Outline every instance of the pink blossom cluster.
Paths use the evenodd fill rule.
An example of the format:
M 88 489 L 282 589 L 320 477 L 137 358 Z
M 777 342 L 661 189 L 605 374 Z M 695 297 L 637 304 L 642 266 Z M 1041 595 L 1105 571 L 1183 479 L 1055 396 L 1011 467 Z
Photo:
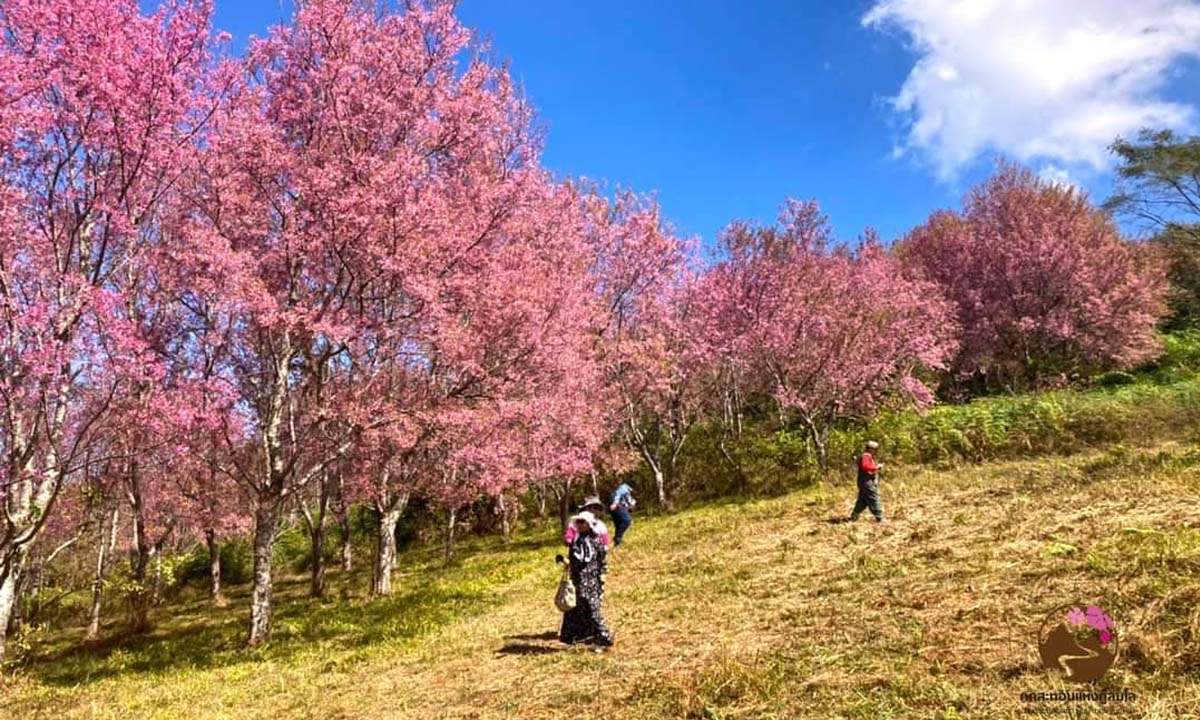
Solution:
M 1078 607 L 1071 608 L 1066 617 L 1068 624 L 1072 627 L 1078 628 L 1086 625 L 1095 631 L 1101 643 L 1107 645 L 1116 637 L 1116 626 L 1111 617 L 1099 607 L 1094 605 L 1088 605 L 1085 610 Z

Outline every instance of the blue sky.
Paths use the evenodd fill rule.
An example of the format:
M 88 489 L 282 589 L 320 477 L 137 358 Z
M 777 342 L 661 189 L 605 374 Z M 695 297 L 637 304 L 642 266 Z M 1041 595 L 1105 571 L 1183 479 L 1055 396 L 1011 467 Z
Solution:
M 891 240 L 940 207 L 956 207 L 965 189 L 991 171 L 997 152 L 1020 159 L 1048 177 L 1076 183 L 1102 199 L 1110 186 L 1104 146 L 1117 132 L 1129 134 L 1145 123 L 1195 129 L 1194 106 L 1200 104 L 1200 3 L 1195 0 L 1056 0 L 1050 13 L 1039 0 L 969 0 L 910 0 L 635 1 L 462 0 L 458 16 L 488 39 L 497 58 L 507 60 L 548 129 L 544 163 L 556 172 L 655 193 L 677 229 L 710 242 L 731 219 L 771 219 L 785 197 L 818 198 L 840 235 L 850 240 L 869 224 Z M 241 42 L 282 19 L 279 0 L 217 0 L 216 24 Z

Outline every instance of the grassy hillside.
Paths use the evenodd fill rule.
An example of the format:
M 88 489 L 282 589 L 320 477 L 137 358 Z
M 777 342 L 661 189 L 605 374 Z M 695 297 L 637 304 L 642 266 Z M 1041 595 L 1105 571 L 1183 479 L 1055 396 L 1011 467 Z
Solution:
M 642 517 L 611 563 L 607 609 L 619 646 L 605 656 L 562 648 L 552 639 L 559 616 L 551 604 L 557 548 L 550 532 L 527 536 L 509 545 L 479 540 L 454 568 L 440 569 L 434 550 L 411 552 L 402 559 L 401 594 L 388 602 L 365 602 L 366 577 L 336 577 L 330 602 L 305 601 L 302 577 L 282 584 L 276 640 L 254 654 L 238 649 L 246 613 L 244 597 L 217 611 L 200 602 L 165 609 L 152 636 L 114 639 L 86 651 L 77 648 L 78 631 L 54 637 L 21 674 L 0 682 L 0 717 L 107 718 L 408 718 L 545 718 L 593 716 L 654 718 L 1005 718 L 1049 716 L 1060 705 L 1023 706 L 1018 693 L 1068 687 L 1039 668 L 1033 637 L 1046 610 L 1063 603 L 1093 600 L 1112 610 L 1121 628 L 1123 653 L 1100 687 L 1137 693 L 1137 702 L 1108 705 L 1105 711 L 1150 719 L 1200 715 L 1200 511 L 1196 507 L 1200 451 L 1194 444 L 1164 444 L 1029 461 L 1000 462 L 951 471 L 896 467 L 886 479 L 885 501 L 894 523 L 837 523 L 852 501 L 852 487 L 817 487 L 769 500 L 706 506 L 665 518 Z
M 1154 364 L 1141 369 L 1136 375 L 1111 372 L 1094 379 L 1091 387 L 1071 387 L 1026 394 L 980 397 L 968 403 L 938 405 L 926 412 L 907 410 L 885 412 L 866 421 L 842 423 L 829 434 L 828 453 L 834 474 L 852 474 L 853 459 L 868 438 L 879 440 L 888 458 L 945 469 L 980 462 L 1102 449 L 1123 442 L 1145 443 L 1154 438 L 1191 438 L 1200 426 L 1200 331 L 1164 336 L 1165 354 Z M 700 424 L 681 455 L 682 476 L 678 490 L 686 497 L 722 497 L 736 494 L 760 496 L 819 481 L 824 477 L 803 428 L 781 429 L 761 418 L 748 422 L 743 436 L 727 439 L 715 423 Z M 723 440 L 737 464 L 734 469 L 719 448 Z

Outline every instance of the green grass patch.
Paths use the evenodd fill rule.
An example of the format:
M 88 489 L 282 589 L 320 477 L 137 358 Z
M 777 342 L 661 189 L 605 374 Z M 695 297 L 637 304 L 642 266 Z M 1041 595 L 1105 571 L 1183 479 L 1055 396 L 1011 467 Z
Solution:
M 366 597 L 366 576 L 331 572 L 326 600 L 308 598 L 308 577 L 287 575 L 275 583 L 272 639 L 268 645 L 252 651 L 244 649 L 250 587 L 246 584 L 231 589 L 227 608 L 215 608 L 202 599 L 165 606 L 153 614 L 154 628 L 146 634 L 130 635 L 121 631 L 120 607 L 109 608 L 116 621 L 98 644 L 82 644 L 76 627 L 45 636 L 24 671 L 48 685 L 72 687 L 116 676 L 144 674 L 168 675 L 174 672 L 233 667 L 249 662 L 275 661 L 290 662 L 299 655 L 333 655 L 330 662 L 364 657 L 375 647 L 390 647 L 414 641 L 454 621 L 482 613 L 502 600 L 499 588 L 525 574 L 549 568 L 545 548 L 555 542 L 545 531 L 529 534 L 510 548 L 495 548 L 494 543 L 472 538 L 459 547 L 464 560 L 443 568 L 438 551 L 417 547 L 399 555 L 393 597 L 373 599 Z
M 1098 542 L 1087 553 L 1086 561 L 1088 568 L 1099 574 L 1130 575 L 1146 574 L 1160 576 L 1164 574 L 1189 575 L 1200 572 L 1200 529 L 1190 528 L 1161 529 L 1137 527 L 1125 527 L 1121 531 Z

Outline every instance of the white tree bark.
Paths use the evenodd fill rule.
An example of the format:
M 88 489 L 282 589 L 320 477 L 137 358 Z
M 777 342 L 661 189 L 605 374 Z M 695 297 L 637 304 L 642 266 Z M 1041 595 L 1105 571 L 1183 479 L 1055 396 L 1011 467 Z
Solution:
M 387 596 L 393 594 L 392 574 L 395 564 L 397 548 L 395 537 L 395 531 L 403 510 L 394 508 L 386 510 L 380 514 L 380 518 L 377 541 L 376 563 L 372 593 L 376 596 Z
M 95 640 L 99 635 L 104 594 L 104 586 L 107 575 L 112 553 L 116 546 L 119 522 L 119 508 L 114 508 L 111 519 L 111 523 L 106 538 L 103 526 L 101 529 L 95 577 L 93 583 L 93 593 L 89 625 L 84 639 Z
M 445 538 L 444 563 L 448 565 L 451 561 L 453 557 L 453 551 L 455 536 L 457 516 L 457 509 L 451 509 L 448 514 L 448 521 L 447 530 Z
M 16 602 L 17 596 L 16 590 L 19 577 L 19 572 L 14 568 L 0 584 L 0 659 L 4 659 L 8 628 Z
M 256 510 L 253 555 L 253 585 L 251 603 L 251 614 L 248 645 L 252 647 L 259 645 L 269 640 L 271 628 L 272 572 L 272 558 L 277 520 L 277 511 L 273 506 L 267 505 Z

